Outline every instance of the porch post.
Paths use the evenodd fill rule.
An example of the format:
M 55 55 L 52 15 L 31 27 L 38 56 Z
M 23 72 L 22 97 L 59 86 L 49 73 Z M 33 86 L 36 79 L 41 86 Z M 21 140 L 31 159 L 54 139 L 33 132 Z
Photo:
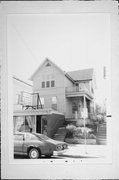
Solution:
M 86 130 L 86 121 L 85 123 L 86 119 L 85 114 L 84 116 L 84 129 Z M 84 108 L 86 108 L 86 98 L 84 94 Z M 85 132 L 85 146 L 86 144 L 86 131 Z
M 86 99 L 84 94 L 84 108 L 86 108 Z

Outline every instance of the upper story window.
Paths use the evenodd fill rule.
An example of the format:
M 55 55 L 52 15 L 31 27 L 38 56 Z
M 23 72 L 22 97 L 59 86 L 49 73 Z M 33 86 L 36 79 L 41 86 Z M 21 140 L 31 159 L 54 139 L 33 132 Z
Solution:
M 45 66 L 48 67 L 52 65 L 48 62 Z
M 51 82 L 51 87 L 55 87 L 55 81 L 53 79 Z
M 45 82 L 43 80 L 42 84 L 42 88 L 45 88 Z
M 39 106 L 40 108 L 44 108 L 44 104 L 45 100 L 44 97 L 40 97 Z
M 50 87 L 50 81 L 46 81 L 46 87 Z
M 55 87 L 55 80 L 49 80 L 47 81 L 42 81 L 41 83 L 41 87 L 44 88 L 50 88 L 51 86 L 51 88 L 54 87 Z

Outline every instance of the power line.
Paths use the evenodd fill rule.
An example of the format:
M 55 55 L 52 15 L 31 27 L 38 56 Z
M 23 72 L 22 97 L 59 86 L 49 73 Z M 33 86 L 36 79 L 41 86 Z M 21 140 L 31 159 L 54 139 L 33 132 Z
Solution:
M 18 30 L 14 24 L 12 24 L 12 26 L 16 33 L 18 37 L 19 37 L 21 41 L 24 45 L 33 58 L 38 64 L 38 61 L 31 49 L 28 45 L 26 41 L 24 39 L 21 34 Z

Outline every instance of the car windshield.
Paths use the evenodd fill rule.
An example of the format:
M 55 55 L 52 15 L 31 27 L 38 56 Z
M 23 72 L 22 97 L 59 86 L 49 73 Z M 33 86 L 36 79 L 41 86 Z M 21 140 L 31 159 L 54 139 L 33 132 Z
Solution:
M 50 138 L 46 136 L 47 135 L 33 133 L 33 134 L 42 140 L 50 140 Z

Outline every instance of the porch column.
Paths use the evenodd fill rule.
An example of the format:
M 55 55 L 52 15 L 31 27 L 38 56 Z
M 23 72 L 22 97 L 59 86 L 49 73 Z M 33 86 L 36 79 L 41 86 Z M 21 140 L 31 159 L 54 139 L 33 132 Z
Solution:
M 85 123 L 86 119 L 85 114 L 83 118 L 84 120 L 84 128 L 86 128 L 86 121 Z M 84 94 L 84 108 L 86 108 L 86 98 Z M 85 146 L 86 144 L 86 132 L 85 134 Z
M 84 108 L 86 108 L 86 99 L 85 94 L 83 99 L 84 101 Z M 85 118 L 86 120 L 85 115 L 83 119 L 84 119 L 84 128 L 85 126 Z
M 94 111 L 94 104 L 92 100 L 90 102 L 90 113 L 93 113 Z
M 84 94 L 84 108 L 86 108 L 86 98 Z

